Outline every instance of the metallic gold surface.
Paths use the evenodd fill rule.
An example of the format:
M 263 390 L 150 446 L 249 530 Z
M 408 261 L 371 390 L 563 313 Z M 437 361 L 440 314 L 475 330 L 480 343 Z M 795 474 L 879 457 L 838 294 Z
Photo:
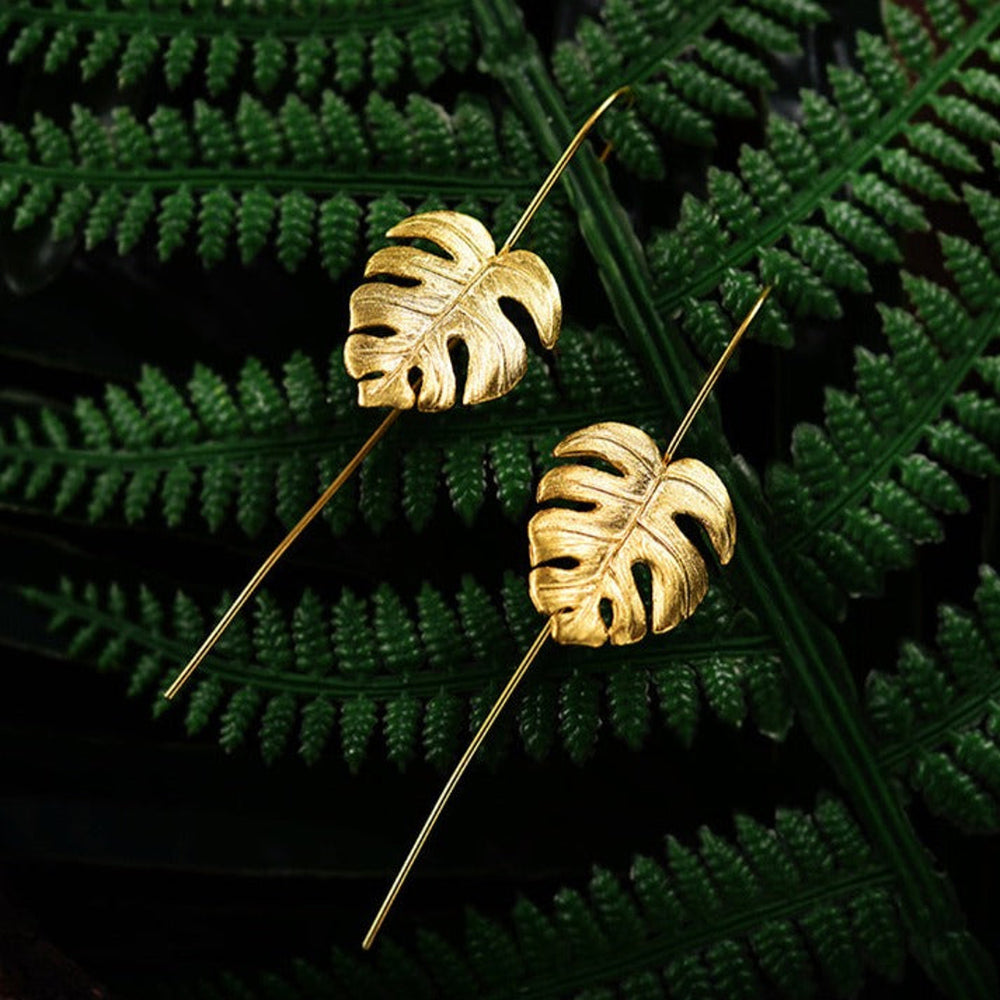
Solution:
M 462 402 L 470 405 L 503 396 L 517 384 L 527 368 L 527 349 L 517 329 L 500 308 L 500 298 L 511 298 L 523 305 L 534 322 L 544 347 L 553 348 L 560 332 L 561 304 L 557 283 L 538 255 L 520 249 L 497 252 L 490 232 L 476 219 L 454 211 L 434 211 L 407 218 L 388 231 L 388 237 L 429 239 L 448 254 L 447 258 L 412 246 L 392 246 L 377 251 L 367 262 L 365 277 L 382 276 L 390 280 L 365 283 L 353 292 L 350 302 L 350 335 L 345 345 L 345 364 L 351 376 L 358 379 L 360 405 L 443 410 L 455 405 L 456 381 L 450 350 L 457 341 L 464 341 L 468 350 L 468 367 Z M 355 331 L 383 327 L 394 332 L 382 337 Z M 419 376 L 419 389 L 411 384 Z
M 559 501 L 586 505 L 586 510 L 552 507 L 537 512 L 529 522 L 530 596 L 538 611 L 552 617 L 555 641 L 592 646 L 633 643 L 643 638 L 647 630 L 646 613 L 632 571 L 634 564 L 646 564 L 652 573 L 652 631 L 659 633 L 671 629 L 692 613 L 707 592 L 708 578 L 703 557 L 675 523 L 677 515 L 691 515 L 703 524 L 722 564 L 730 560 L 736 540 L 736 520 L 731 501 L 722 481 L 707 465 L 690 458 L 668 461 L 647 433 L 623 423 L 599 423 L 569 435 L 553 451 L 557 457 L 597 459 L 613 467 L 615 473 L 583 464 L 562 465 L 551 470 L 539 482 L 537 501 Z M 606 626 L 600 610 L 603 601 L 609 602 L 612 622 Z M 572 562 L 572 566 L 550 565 L 555 560 Z

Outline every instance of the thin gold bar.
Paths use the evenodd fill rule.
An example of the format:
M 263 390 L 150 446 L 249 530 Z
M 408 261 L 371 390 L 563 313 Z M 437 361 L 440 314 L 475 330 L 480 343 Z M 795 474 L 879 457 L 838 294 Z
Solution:
M 264 561 L 188 663 L 164 693 L 165 699 L 172 700 L 216 643 L 275 564 L 309 524 L 340 489 L 398 418 L 402 411 L 394 408 L 385 418 L 306 513 Z
M 552 621 L 549 617 L 478 730 L 439 796 L 393 882 L 362 942 L 362 949 L 370 949 L 392 905 L 451 795 L 478 749 L 551 633 Z
M 666 449 L 664 461 L 670 462 L 680 445 L 681 441 L 687 432 L 700 409 L 708 397 L 722 372 L 734 353 L 740 341 L 770 293 L 773 286 L 767 285 L 762 291 L 734 334 L 723 353 L 709 374 Z

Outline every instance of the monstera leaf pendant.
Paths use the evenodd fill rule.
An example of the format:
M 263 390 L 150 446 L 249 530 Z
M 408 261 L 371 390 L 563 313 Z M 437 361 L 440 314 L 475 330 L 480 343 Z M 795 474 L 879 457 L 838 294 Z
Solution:
M 614 468 L 614 473 L 583 464 L 562 465 L 547 472 L 538 486 L 537 500 L 572 502 L 576 507 L 549 507 L 536 513 L 529 522 L 530 596 L 537 609 L 551 618 L 552 638 L 561 643 L 599 646 L 609 639 L 614 645 L 640 641 L 647 632 L 646 612 L 632 571 L 635 564 L 646 564 L 652 576 L 652 631 L 667 632 L 693 613 L 708 589 L 708 575 L 702 555 L 676 524 L 677 515 L 690 515 L 702 524 L 722 564 L 730 561 L 736 540 L 736 520 L 730 497 L 716 473 L 700 461 L 688 458 L 673 461 L 662 455 L 653 439 L 637 428 L 621 423 L 601 422 L 569 435 L 553 450 L 556 457 L 597 459 Z M 610 612 L 610 624 L 601 613 L 604 602 Z
M 471 405 L 507 394 L 521 379 L 527 367 L 527 348 L 515 325 L 503 312 L 500 302 L 509 297 L 524 306 L 546 348 L 552 348 L 558 338 L 561 320 L 561 302 L 557 284 L 547 266 L 537 255 L 523 250 L 496 250 L 493 238 L 482 223 L 467 215 L 451 211 L 433 211 L 406 218 L 387 232 L 388 237 L 429 239 L 448 256 L 442 256 L 414 246 L 392 246 L 379 250 L 367 261 L 365 276 L 385 279 L 362 284 L 350 298 L 350 334 L 343 351 L 348 372 L 359 381 L 359 404 L 436 411 L 450 408 L 456 401 L 456 376 L 450 350 L 461 340 L 468 350 L 468 366 L 462 401 Z M 385 328 L 392 332 L 384 336 L 358 331 Z
M 640 429 L 618 422 L 602 422 L 568 435 L 554 450 L 555 457 L 588 460 L 596 464 L 567 464 L 548 471 L 539 482 L 537 501 L 554 504 L 537 512 L 529 522 L 530 597 L 546 621 L 482 722 L 444 787 L 388 891 L 364 939 L 363 948 L 369 949 L 450 797 L 489 732 L 550 635 L 559 643 L 595 646 L 638 642 L 648 632 L 646 609 L 633 572 L 639 563 L 648 567 L 652 580 L 651 630 L 665 633 L 692 614 L 708 590 L 708 572 L 701 554 L 675 521 L 680 516 L 690 516 L 703 526 L 722 564 L 731 560 L 736 540 L 736 517 L 725 484 L 708 466 L 694 459 L 673 460 L 686 433 L 749 326 L 772 289 L 764 288 L 712 369 L 662 455 L 654 440 Z
M 168 700 L 175 697 L 281 557 L 357 469 L 405 409 L 440 411 L 455 405 L 458 382 L 452 351 L 460 343 L 465 344 L 468 360 L 462 396 L 467 405 L 498 398 L 514 388 L 527 370 L 527 348 L 517 328 L 503 310 L 504 299 L 519 303 L 533 323 L 544 346 L 551 349 L 559 337 L 562 303 L 554 277 L 538 255 L 512 249 L 603 111 L 629 90 L 624 86 L 611 93 L 587 118 L 540 187 L 498 252 L 489 231 L 477 219 L 452 211 L 431 211 L 406 218 L 388 231 L 387 237 L 427 240 L 441 251 L 440 255 L 410 244 L 392 246 L 376 251 L 366 263 L 365 278 L 377 278 L 358 287 L 350 298 L 350 333 L 345 344 L 345 366 L 358 381 L 359 404 L 369 407 L 389 407 L 389 412 L 317 499 L 266 558 L 164 694 Z

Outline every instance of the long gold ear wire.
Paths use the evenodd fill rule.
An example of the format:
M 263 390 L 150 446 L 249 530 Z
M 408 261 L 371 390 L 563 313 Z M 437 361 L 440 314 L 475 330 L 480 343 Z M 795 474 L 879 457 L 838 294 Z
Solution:
M 558 605 L 556 605 L 471 741 L 441 792 L 388 891 L 362 943 L 363 950 L 370 949 L 395 900 L 451 795 L 480 746 L 549 637 L 555 635 L 557 640 L 598 646 L 605 640 L 593 641 L 593 636 L 560 638 L 556 633 Z M 680 424 L 661 459 L 661 471 L 669 467 L 682 440 L 748 328 L 770 293 L 772 286 L 765 286 L 706 379 Z M 654 631 L 665 631 L 689 615 L 700 600 L 699 596 L 663 628 L 654 624 Z M 695 482 L 693 477 L 685 482 L 698 488 L 714 487 L 716 503 L 720 489 L 728 504 L 728 497 L 721 482 Z M 616 424 L 595 425 L 602 430 L 622 428 L 648 439 L 641 431 Z M 645 634 L 644 624 L 641 634 L 634 633 L 623 639 L 612 636 L 612 642 L 634 642 Z M 531 531 L 540 515 L 552 514 L 563 515 L 569 512 L 557 509 L 542 511 L 532 519 Z M 554 493 L 544 494 L 545 479 L 539 486 L 539 500 L 556 498 Z M 730 506 L 726 513 L 732 521 L 731 539 L 735 543 L 735 519 Z M 557 456 L 568 442 L 586 432 L 579 432 L 566 439 L 556 450 Z M 575 454 L 607 458 L 587 448 Z M 714 473 L 689 458 L 675 464 L 690 463 L 704 469 L 714 478 Z M 555 554 L 536 559 L 533 551 L 531 564 L 536 565 Z M 730 543 L 726 553 L 720 553 L 723 562 L 727 561 L 733 547 Z M 532 598 L 538 607 L 539 603 L 533 586 Z M 699 514 L 703 512 L 685 508 L 683 512 Z M 567 498 L 586 500 L 591 498 L 571 496 Z M 559 466 L 548 475 L 561 472 Z M 532 550 L 536 540 L 532 536 Z
M 384 393 L 384 377 L 359 383 L 360 405 L 392 405 L 392 409 L 329 486 L 258 568 L 241 592 L 164 694 L 167 700 L 173 699 L 230 625 L 276 563 L 351 476 L 405 409 L 416 404 L 427 410 L 443 409 L 453 404 L 445 392 L 426 403 L 419 378 L 415 383 L 408 379 L 410 360 L 418 360 L 419 348 L 412 349 L 402 375 L 407 378 L 405 386 L 397 386 L 394 396 Z M 544 181 L 503 244 L 491 257 L 481 257 L 466 285 L 474 288 L 497 262 L 507 266 L 524 293 L 531 281 L 552 283 L 538 308 L 549 311 L 549 335 L 542 335 L 544 345 L 552 348 L 558 335 L 561 313 L 556 286 L 543 262 L 532 254 L 512 249 L 598 119 L 620 96 L 632 94 L 627 85 L 614 91 L 588 117 Z M 492 238 L 478 221 L 454 212 L 430 212 L 408 218 L 389 231 L 388 236 L 428 237 L 442 244 L 449 236 L 461 244 L 482 242 L 484 236 L 492 250 Z M 401 304 L 393 299 L 393 284 L 363 284 L 351 297 L 352 329 L 372 325 L 393 325 L 384 317 Z M 441 279 L 440 269 L 420 260 L 418 252 L 399 254 L 413 248 L 389 247 L 372 255 L 366 268 L 366 277 L 386 273 L 391 266 L 400 275 L 419 281 Z M 354 334 L 345 346 L 345 362 L 351 375 L 361 379 L 379 370 L 378 345 L 370 342 L 383 339 Z M 500 378 L 488 379 L 473 392 L 468 385 L 463 402 L 484 401 L 504 394 L 517 383 L 523 373 L 515 364 L 513 372 L 508 371 L 506 385 Z M 612 148 L 609 142 L 600 156 L 603 162 Z M 496 323 L 509 323 L 497 309 Z M 380 398 L 372 386 L 378 384 L 384 395 Z

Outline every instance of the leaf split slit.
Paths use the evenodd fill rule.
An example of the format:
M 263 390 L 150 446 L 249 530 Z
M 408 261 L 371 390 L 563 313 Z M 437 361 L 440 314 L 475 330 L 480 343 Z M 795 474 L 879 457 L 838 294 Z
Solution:
M 546 617 L 544 625 L 482 723 L 446 783 L 403 862 L 362 941 L 362 949 L 370 949 L 401 889 L 453 792 L 492 727 L 549 637 L 554 635 L 556 614 Z M 670 466 L 683 438 L 708 396 L 750 324 L 756 316 L 772 289 L 770 285 L 763 288 L 757 299 L 738 327 L 726 348 L 707 377 L 680 424 L 662 458 L 663 468 Z M 598 604 L 599 612 L 608 624 L 607 618 L 612 610 L 602 599 Z M 635 575 L 635 567 L 630 567 L 630 574 Z M 689 460 L 681 460 L 680 465 Z

